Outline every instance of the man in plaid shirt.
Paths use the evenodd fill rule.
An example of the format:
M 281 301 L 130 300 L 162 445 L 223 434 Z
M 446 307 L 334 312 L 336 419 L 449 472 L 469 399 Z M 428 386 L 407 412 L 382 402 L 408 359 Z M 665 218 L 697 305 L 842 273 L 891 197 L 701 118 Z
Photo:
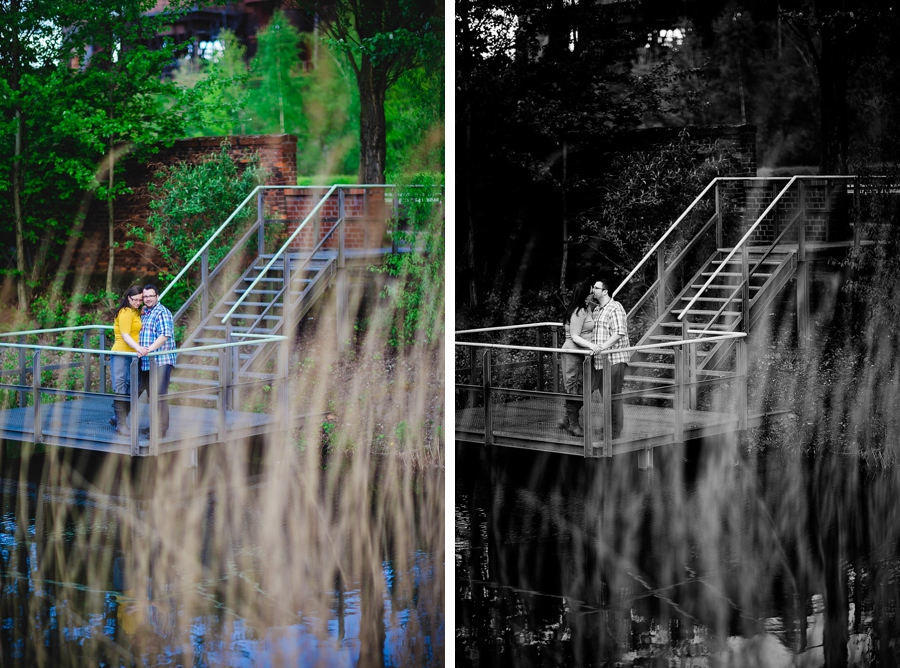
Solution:
M 174 329 L 174 321 L 171 311 L 158 302 L 158 291 L 154 285 L 148 284 L 143 287 L 144 308 L 141 319 L 142 324 L 139 336 L 139 344 L 147 348 L 149 352 L 175 350 Z M 175 352 L 154 356 L 158 365 L 159 413 L 159 432 L 161 437 L 166 435 L 169 425 L 169 404 L 163 397 L 167 395 L 172 371 L 175 365 L 176 356 Z M 146 390 L 149 396 L 150 380 L 150 357 L 142 356 L 140 360 L 139 381 L 139 394 Z M 149 428 L 145 428 L 140 431 L 144 435 L 149 435 Z
M 613 352 L 618 349 L 630 347 L 627 331 L 626 313 L 621 304 L 612 299 L 609 291 L 610 283 L 605 279 L 599 279 L 594 282 L 592 295 L 598 306 L 592 311 L 595 325 L 592 335 L 592 342 L 599 345 L 602 351 L 614 351 L 605 354 L 610 358 L 611 371 L 610 384 L 611 394 L 615 395 L 622 392 L 625 373 L 630 356 L 630 352 Z M 614 400 L 612 404 L 612 438 L 618 438 L 621 434 L 624 418 L 623 402 Z M 604 354 L 595 354 L 594 359 L 594 373 L 592 373 L 592 391 L 599 390 L 602 396 L 603 364 Z

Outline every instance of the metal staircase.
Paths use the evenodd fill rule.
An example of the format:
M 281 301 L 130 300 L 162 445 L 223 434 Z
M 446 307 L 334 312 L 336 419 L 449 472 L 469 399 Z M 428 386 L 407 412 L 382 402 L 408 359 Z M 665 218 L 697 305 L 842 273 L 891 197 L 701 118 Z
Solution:
M 827 202 L 828 197 L 811 197 L 812 186 L 803 184 L 806 177 L 776 178 L 714 179 L 679 217 L 616 290 L 614 296 L 655 256 L 658 276 L 628 314 L 629 327 L 634 331 L 636 320 L 646 324 L 634 345 L 658 344 L 726 333 L 741 332 L 752 335 L 774 302 L 793 278 L 797 278 L 798 290 L 807 288 L 806 255 L 808 217 L 807 202 Z M 662 348 L 633 353 L 623 392 L 640 391 L 640 400 L 671 402 L 674 396 L 669 388 L 675 385 L 675 348 Z M 684 361 L 686 378 L 697 387 L 704 381 L 730 375 L 736 366 L 734 339 L 694 346 Z M 746 210 L 726 211 L 727 188 L 738 179 L 744 188 L 770 189 L 771 199 L 759 215 L 746 216 Z M 849 177 L 818 177 L 819 187 L 826 193 L 847 187 Z M 798 329 L 808 326 L 799 315 L 804 306 L 798 292 Z M 688 241 L 667 250 L 679 234 Z M 700 202 L 715 210 L 707 220 Z M 729 236 L 736 239 L 732 246 L 723 242 Z M 729 199 L 745 202 L 747 198 L 733 196 Z M 736 230 L 726 230 L 729 219 Z M 692 391 L 692 403 L 696 401 L 696 391 Z
M 346 299 L 344 287 L 345 245 L 344 186 L 335 185 L 322 194 L 317 203 L 291 234 L 282 233 L 278 247 L 273 249 L 273 220 L 267 220 L 264 214 L 266 192 L 276 188 L 263 186 L 255 189 L 211 237 L 161 294 L 161 298 L 184 278 L 192 267 L 200 282 L 174 316 L 176 324 L 184 327 L 185 335 L 179 337 L 179 348 L 193 350 L 180 353 L 172 378 L 173 385 L 183 391 L 192 391 L 188 398 L 201 402 L 213 400 L 212 388 L 252 384 L 268 376 L 276 362 L 272 347 L 249 345 L 254 337 L 291 334 L 311 308 L 332 286 L 337 286 L 339 330 L 342 316 L 346 319 Z M 247 205 L 256 200 L 256 219 L 239 235 L 233 232 L 229 252 L 210 268 L 210 253 L 217 245 L 222 245 L 229 225 L 249 220 L 253 213 Z M 320 231 L 318 217 L 323 206 L 332 197 L 337 198 L 337 218 L 326 231 Z M 216 346 L 216 350 L 203 349 Z

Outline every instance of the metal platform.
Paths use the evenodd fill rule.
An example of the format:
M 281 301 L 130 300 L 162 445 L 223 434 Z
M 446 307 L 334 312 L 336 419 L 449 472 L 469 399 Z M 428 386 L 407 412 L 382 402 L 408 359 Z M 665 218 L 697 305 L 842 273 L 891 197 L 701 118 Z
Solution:
M 83 398 L 41 405 L 42 437 L 39 442 L 49 445 L 131 455 L 131 438 L 117 435 L 109 420 L 113 415 L 111 400 Z M 276 432 L 285 428 L 281 421 L 271 414 L 237 411 L 225 411 L 225 434 L 220 433 L 219 413 L 216 409 L 173 405 L 170 409 L 170 427 L 166 436 L 160 439 L 158 455 L 166 453 L 216 443 L 239 440 L 259 435 Z M 34 413 L 33 407 L 7 409 L 0 411 L 0 438 L 19 441 L 34 441 L 33 419 Z M 151 455 L 149 438 L 139 435 L 137 456 Z M 140 403 L 139 425 L 143 428 L 149 428 L 149 405 Z M 297 414 L 291 422 L 308 416 Z
M 562 401 L 536 398 L 527 398 L 517 401 L 492 406 L 493 444 L 533 450 L 585 456 L 585 441 L 560 429 L 556 423 L 564 414 Z M 671 408 L 625 404 L 624 409 L 624 423 L 622 432 L 618 438 L 612 440 L 612 455 L 621 454 L 681 442 L 675 436 L 675 411 Z M 683 409 L 682 413 L 683 425 L 683 438 L 688 440 L 712 435 L 732 432 L 738 429 L 738 420 L 734 413 Z M 485 444 L 484 408 L 465 408 L 455 410 L 456 440 Z M 602 450 L 602 430 L 603 420 L 601 404 L 595 397 L 592 407 L 593 428 L 590 433 L 593 450 L 586 456 L 599 456 Z

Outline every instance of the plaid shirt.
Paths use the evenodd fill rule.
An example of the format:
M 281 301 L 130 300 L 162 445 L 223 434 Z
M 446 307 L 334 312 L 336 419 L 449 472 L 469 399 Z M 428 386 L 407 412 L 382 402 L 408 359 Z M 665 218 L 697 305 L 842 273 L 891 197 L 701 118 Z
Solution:
M 600 345 L 604 344 L 612 335 L 617 333 L 622 335 L 616 343 L 611 346 L 608 350 L 612 351 L 621 348 L 629 347 L 625 311 L 620 303 L 610 299 L 604 306 L 595 308 L 593 315 L 595 323 L 591 342 Z M 630 358 L 630 352 L 609 352 L 610 364 L 627 363 Z M 594 368 L 600 370 L 603 366 L 603 354 L 594 355 Z
M 176 348 L 174 337 L 174 321 L 171 311 L 159 303 L 150 310 L 145 310 L 141 317 L 142 325 L 139 336 L 139 345 L 148 347 L 155 342 L 160 335 L 167 335 L 167 339 L 162 345 L 152 352 L 168 351 Z M 158 365 L 175 365 L 176 353 L 155 355 Z M 150 357 L 141 357 L 141 369 L 147 371 L 150 367 Z

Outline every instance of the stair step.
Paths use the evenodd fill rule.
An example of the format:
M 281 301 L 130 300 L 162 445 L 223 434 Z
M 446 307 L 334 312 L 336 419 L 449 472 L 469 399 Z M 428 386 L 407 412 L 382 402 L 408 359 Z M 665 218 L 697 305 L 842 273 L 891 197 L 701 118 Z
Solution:
M 687 311 L 687 315 L 716 315 L 719 311 L 691 309 Z M 726 316 L 739 316 L 743 314 L 740 312 L 732 311 L 724 311 L 719 315 Z M 683 310 L 673 310 L 671 313 L 674 315 L 678 315 L 682 313 Z
M 207 325 L 202 329 L 205 331 L 226 331 L 226 325 Z M 239 333 L 245 333 L 252 330 L 250 327 L 240 326 L 232 326 L 232 332 Z M 271 333 L 272 329 L 253 328 L 252 333 L 257 334 L 267 334 Z
M 640 368 L 661 369 L 675 370 L 673 369 L 675 368 L 674 364 L 666 363 L 658 362 L 660 363 L 650 362 L 629 362 L 628 365 L 630 367 Z
M 754 264 L 764 265 L 779 265 L 783 262 L 783 258 L 767 258 L 760 263 L 756 263 L 751 256 L 750 262 Z M 718 265 L 725 264 L 740 264 L 742 259 L 737 255 L 726 263 L 724 260 L 713 260 L 712 264 Z
M 726 303 L 740 300 L 739 295 L 733 298 L 717 297 L 709 297 L 704 295 L 697 301 L 705 301 L 722 303 Z M 687 302 L 694 298 L 691 296 L 682 296 L 679 301 Z
M 664 322 L 659 324 L 662 327 L 676 328 L 681 329 L 683 325 L 681 322 Z M 712 324 L 705 327 L 707 329 L 718 329 L 723 331 L 727 331 L 730 326 L 722 324 Z M 689 323 L 691 325 L 695 325 L 699 323 Z
M 722 290 L 729 290 L 733 291 L 738 286 L 734 284 L 710 284 L 707 288 L 707 290 L 717 289 Z M 690 287 L 698 290 L 704 288 L 703 284 L 692 284 Z M 761 286 L 751 285 L 750 288 L 751 291 L 757 291 L 761 289 Z
M 214 364 L 207 365 L 199 364 L 181 363 L 179 362 L 175 370 L 211 371 L 218 371 L 218 364 L 212 365 Z
M 218 380 L 202 379 L 189 376 L 180 376 L 176 375 L 171 377 L 171 382 L 175 382 L 192 385 L 199 385 L 207 387 L 213 387 L 218 386 Z
M 742 277 L 742 272 L 726 272 L 724 271 L 717 274 L 718 277 Z M 753 278 L 768 278 L 773 274 L 761 272 L 757 272 L 753 274 Z M 700 276 L 707 277 L 712 276 L 714 272 L 703 272 Z
M 275 295 L 280 294 L 283 290 L 266 290 L 255 289 L 251 290 L 236 290 L 234 294 L 267 295 Z
M 644 383 L 654 382 L 658 385 L 674 385 L 675 382 L 674 378 L 670 378 L 647 376 L 640 376 L 626 375 L 623 380 L 628 381 Z

